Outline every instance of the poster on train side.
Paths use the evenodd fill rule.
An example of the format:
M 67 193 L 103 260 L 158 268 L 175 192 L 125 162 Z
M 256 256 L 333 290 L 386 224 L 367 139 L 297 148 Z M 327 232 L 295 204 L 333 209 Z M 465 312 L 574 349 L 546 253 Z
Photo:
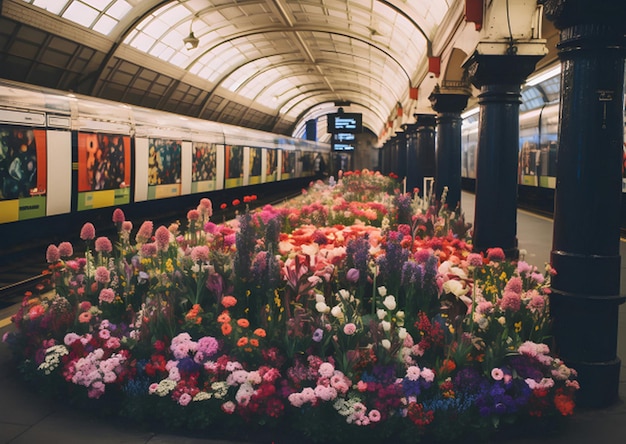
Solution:
M 266 168 L 265 182 L 273 182 L 277 180 L 278 159 L 277 155 L 278 151 L 274 149 L 266 149 L 266 159 L 265 170 Z
M 46 158 L 46 130 L 10 125 L 0 125 L 0 223 L 43 217 L 46 213 L 46 183 L 47 179 Z
M 252 147 L 247 149 L 249 153 L 248 160 L 248 185 L 259 184 L 262 182 L 262 148 L 252 148 Z
M 194 142 L 192 149 L 193 156 L 192 159 L 192 178 L 191 189 L 192 193 L 197 193 L 213 191 L 217 189 L 217 144 L 202 142 Z
M 149 138 L 148 155 L 148 199 L 151 200 L 179 196 L 181 193 L 181 173 L 182 151 L 182 141 L 169 139 L 157 138 Z
M 282 180 L 290 179 L 295 177 L 296 155 L 295 151 L 286 151 L 282 151 L 281 177 L 281 181 Z
M 131 152 L 130 137 L 125 135 L 102 133 L 78 132 L 77 137 L 78 200 L 77 207 L 78 211 L 120 205 L 130 203 L 131 159 Z
M 226 145 L 225 150 L 225 188 L 233 188 L 243 186 L 243 147 L 236 145 Z

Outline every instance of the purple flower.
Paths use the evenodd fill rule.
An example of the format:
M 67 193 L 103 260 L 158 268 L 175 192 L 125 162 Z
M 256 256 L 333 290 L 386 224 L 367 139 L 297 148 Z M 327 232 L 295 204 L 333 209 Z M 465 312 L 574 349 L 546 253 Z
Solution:
M 346 274 L 346 279 L 350 282 L 354 283 L 358 282 L 360 274 L 359 270 L 355 268 L 350 268 Z
M 322 329 L 321 328 L 317 328 L 313 333 L 312 338 L 313 341 L 318 343 L 322 341 L 324 333 Z

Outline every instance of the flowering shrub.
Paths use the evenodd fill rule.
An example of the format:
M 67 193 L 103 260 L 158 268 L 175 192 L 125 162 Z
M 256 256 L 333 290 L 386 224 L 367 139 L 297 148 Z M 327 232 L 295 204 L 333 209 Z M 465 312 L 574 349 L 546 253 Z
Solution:
M 122 416 L 193 430 L 262 430 L 268 433 L 295 433 L 317 442 L 448 440 L 492 434 L 512 423 L 573 415 L 577 373 L 551 353 L 546 342 L 550 334 L 548 297 L 552 268 L 541 270 L 523 261 L 507 262 L 501 249 L 492 249 L 485 255 L 473 252 L 464 220 L 441 205 L 425 205 L 417 197 L 397 192 L 393 179 L 364 171 L 345 175 L 337 182 L 315 183 L 294 203 L 242 213 L 234 222 L 213 224 L 211 203 L 207 198 L 187 214 L 187 230 L 177 225 L 155 227 L 145 220 L 132 237 L 133 225 L 118 208 L 112 213 L 119 239 L 98 238 L 95 227 L 87 222 L 81 232 L 85 254 L 75 258 L 72 244 L 51 245 L 46 252 L 54 290 L 25 300 L 13 319 L 16 329 L 5 337 L 25 375 L 73 396 L 111 403 Z

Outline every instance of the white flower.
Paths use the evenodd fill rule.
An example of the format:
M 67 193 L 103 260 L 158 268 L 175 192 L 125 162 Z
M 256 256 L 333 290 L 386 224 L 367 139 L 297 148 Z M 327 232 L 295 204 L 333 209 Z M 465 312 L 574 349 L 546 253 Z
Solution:
M 453 294 L 458 297 L 466 294 L 470 290 L 464 287 L 462 282 L 455 280 L 449 280 L 443 283 L 443 288 L 444 292 Z
M 408 333 L 407 332 L 406 328 L 402 327 L 401 326 L 398 330 L 398 335 L 399 339 L 404 340 L 407 336 Z
M 330 308 L 326 303 L 322 301 L 323 302 L 317 302 L 315 306 L 317 311 L 320 313 L 326 313 L 330 312 L 331 309 Z
M 330 312 L 333 317 L 340 319 L 338 318 L 343 318 L 343 313 L 340 305 L 337 305 L 333 307 Z
M 383 300 L 383 304 L 387 309 L 391 311 L 395 309 L 397 305 L 396 302 L 395 297 L 391 295 L 389 295 Z
M 387 290 L 385 286 L 381 286 L 377 289 L 380 296 L 385 297 L 387 294 Z
M 321 302 L 325 302 L 325 298 L 323 294 L 319 293 L 316 293 L 315 295 L 315 299 L 317 303 Z
M 391 343 L 388 339 L 384 339 L 381 341 L 381 345 L 387 350 L 389 350 L 391 347 Z
M 391 323 L 388 321 L 383 321 L 385 320 L 381 321 L 381 325 L 383 328 L 383 330 L 387 332 L 391 330 Z
M 383 320 L 385 317 L 387 313 L 386 310 L 382 309 L 378 309 L 376 313 L 379 320 Z

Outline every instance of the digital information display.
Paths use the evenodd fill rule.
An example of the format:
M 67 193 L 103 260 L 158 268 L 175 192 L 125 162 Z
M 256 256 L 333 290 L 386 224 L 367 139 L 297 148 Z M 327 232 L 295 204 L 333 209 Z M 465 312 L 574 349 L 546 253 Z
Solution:
M 362 114 L 358 113 L 336 113 L 327 115 L 328 119 L 327 125 L 329 133 L 342 133 L 340 132 L 358 133 L 362 132 Z

